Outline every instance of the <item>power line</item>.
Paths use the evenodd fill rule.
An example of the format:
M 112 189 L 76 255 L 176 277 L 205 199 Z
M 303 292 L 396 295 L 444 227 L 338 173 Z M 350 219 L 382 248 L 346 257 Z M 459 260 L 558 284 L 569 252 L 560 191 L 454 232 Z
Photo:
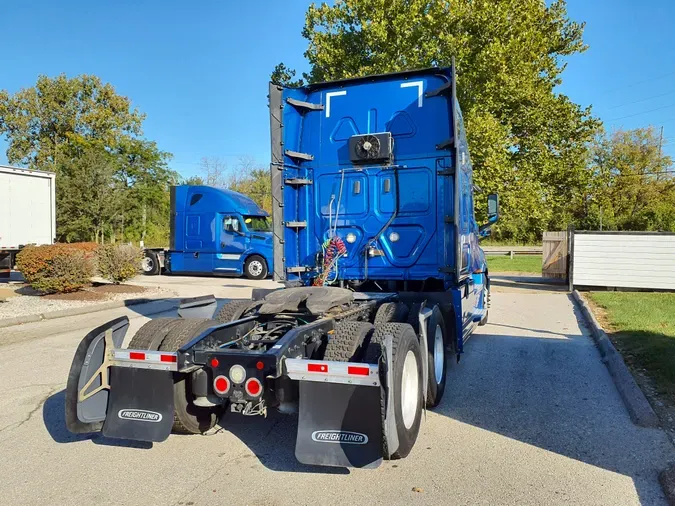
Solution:
M 653 81 L 659 80 L 663 78 L 675 75 L 675 71 L 673 71 L 662 75 L 631 83 L 609 90 L 600 91 L 600 93 L 611 93 L 627 88 L 633 87 L 637 85 L 642 84 Z
M 611 119 L 607 121 L 615 121 L 619 120 L 633 117 L 653 112 L 672 107 L 675 107 L 675 104 L 671 104 L 669 105 L 660 107 L 645 111 L 633 114 L 620 117 Z
M 634 101 L 620 104 L 607 108 L 607 110 L 610 110 L 618 108 L 624 106 L 631 105 L 646 101 L 651 100 L 655 98 L 659 98 L 665 96 L 675 93 L 675 90 L 672 90 L 672 91 L 665 93 L 657 95 Z

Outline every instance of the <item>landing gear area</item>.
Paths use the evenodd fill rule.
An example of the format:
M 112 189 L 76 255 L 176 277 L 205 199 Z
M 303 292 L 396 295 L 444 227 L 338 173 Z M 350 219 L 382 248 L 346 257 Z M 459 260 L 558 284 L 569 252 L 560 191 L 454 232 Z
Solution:
M 229 302 L 216 311 L 216 301 L 211 296 L 182 301 L 178 318 L 159 318 L 146 323 L 131 340 L 128 349 L 120 348 L 129 325 L 127 318 L 117 319 L 90 332 L 80 344 L 71 367 L 66 394 L 66 417 L 68 428 L 75 433 L 100 431 L 108 437 L 161 442 L 172 432 L 199 434 L 211 432 L 222 416 L 227 429 L 227 416 L 265 416 L 269 409 L 299 413 L 296 456 L 301 463 L 345 467 L 377 467 L 383 459 L 403 458 L 409 454 L 417 439 L 424 407 L 437 406 L 444 393 L 447 349 L 456 349 L 453 303 L 402 302 L 397 293 L 372 295 L 335 287 L 300 287 L 277 290 L 255 290 L 254 300 Z

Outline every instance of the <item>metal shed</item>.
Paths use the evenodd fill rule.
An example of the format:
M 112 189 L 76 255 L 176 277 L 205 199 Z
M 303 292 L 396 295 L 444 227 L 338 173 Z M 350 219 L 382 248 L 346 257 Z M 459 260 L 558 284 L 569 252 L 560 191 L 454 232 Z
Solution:
M 570 288 L 579 287 L 595 287 L 662 290 L 675 290 L 675 233 L 659 232 L 620 232 L 572 231 L 570 239 L 570 253 L 569 280 Z

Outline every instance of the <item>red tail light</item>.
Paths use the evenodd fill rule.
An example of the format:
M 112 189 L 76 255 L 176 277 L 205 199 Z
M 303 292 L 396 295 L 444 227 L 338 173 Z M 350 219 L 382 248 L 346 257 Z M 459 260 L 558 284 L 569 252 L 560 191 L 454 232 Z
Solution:
M 229 392 L 231 385 L 230 381 L 226 376 L 220 375 L 215 378 L 213 382 L 213 387 L 216 394 L 221 395 L 225 395 Z
M 129 354 L 129 358 L 132 360 L 140 360 L 144 361 L 146 356 L 145 353 L 139 352 L 130 352 Z
M 249 378 L 245 384 L 245 389 L 248 395 L 252 397 L 257 397 L 261 395 L 262 391 L 262 385 L 260 381 L 256 378 Z
M 355 375 L 368 376 L 369 374 L 369 368 L 367 367 L 353 366 L 348 366 L 348 374 L 351 375 Z
M 328 366 L 325 364 L 323 364 L 309 363 L 307 367 L 308 372 L 316 372 L 327 373 L 328 371 Z
M 177 362 L 177 356 L 175 355 L 161 355 L 160 358 L 161 362 L 168 362 L 173 363 Z

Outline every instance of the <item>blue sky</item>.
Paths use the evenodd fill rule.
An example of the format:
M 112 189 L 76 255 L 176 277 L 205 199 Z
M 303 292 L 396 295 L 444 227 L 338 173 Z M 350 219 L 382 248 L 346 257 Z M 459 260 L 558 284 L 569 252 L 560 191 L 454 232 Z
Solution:
M 39 74 L 54 75 L 64 72 L 70 76 L 86 73 L 95 74 L 114 85 L 119 93 L 130 97 L 134 105 L 148 115 L 143 128 L 146 137 L 156 141 L 161 149 L 175 154 L 171 166 L 186 176 L 197 173 L 201 157 L 219 157 L 234 166 L 238 156 L 252 156 L 263 166 L 269 161 L 269 127 L 266 97 L 269 72 L 279 60 L 301 71 L 307 68 L 302 54 L 306 45 L 300 34 L 308 0 L 261 0 L 245 2 L 230 0 L 202 0 L 195 2 L 172 0 L 61 0 L 1 0 L 3 49 L 0 53 L 0 87 L 12 92 L 34 84 Z M 590 105 L 608 128 L 632 128 L 649 125 L 664 126 L 665 152 L 675 157 L 675 36 L 672 32 L 675 4 L 672 0 L 651 0 L 638 6 L 629 0 L 568 0 L 568 11 L 574 20 L 587 22 L 585 38 L 591 49 L 570 59 L 561 90 L 581 105 Z M 6 143 L 0 139 L 0 163 L 6 163 Z

